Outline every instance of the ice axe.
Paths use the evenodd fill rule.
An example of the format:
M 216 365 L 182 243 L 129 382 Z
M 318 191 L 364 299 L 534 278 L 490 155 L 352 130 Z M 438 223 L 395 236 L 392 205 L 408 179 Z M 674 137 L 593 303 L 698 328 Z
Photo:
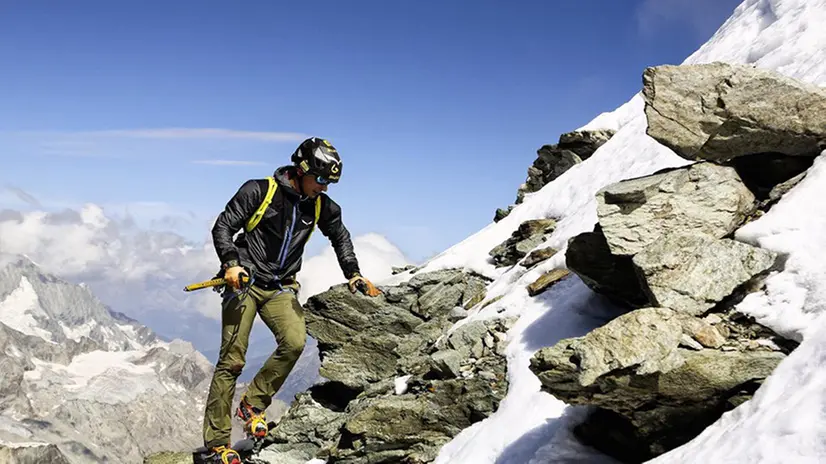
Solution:
M 222 278 L 216 278 L 188 285 L 182 289 L 186 292 L 188 292 L 205 288 L 216 287 L 224 285 L 228 285 L 229 283 L 225 278 L 221 277 Z M 251 278 L 248 276 L 246 272 L 243 272 L 239 275 L 242 286 L 246 286 L 250 282 Z

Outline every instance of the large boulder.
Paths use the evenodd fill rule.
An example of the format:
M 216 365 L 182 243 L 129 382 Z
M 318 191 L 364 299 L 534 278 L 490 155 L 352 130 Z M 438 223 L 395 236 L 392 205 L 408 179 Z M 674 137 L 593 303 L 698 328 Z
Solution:
M 597 210 L 599 222 L 612 254 L 619 256 L 633 256 L 662 236 L 676 231 L 704 233 L 719 238 L 729 235 L 741 225 L 747 217 L 756 210 L 755 196 L 743 183 L 734 169 L 709 163 L 697 163 L 689 166 L 612 184 L 597 192 Z
M 744 243 L 729 239 L 718 239 L 702 233 L 687 232 L 677 232 L 663 236 L 634 257 L 633 261 L 643 282 L 643 287 L 653 304 L 694 315 L 702 314 L 733 293 L 735 289 L 772 267 L 776 258 L 776 253 Z
M 492 414 L 507 391 L 506 360 L 503 355 L 505 334 L 513 322 L 505 319 L 461 321 L 453 328 L 458 315 L 482 299 L 489 279 L 456 269 L 417 274 L 404 284 L 382 288 L 383 294 L 374 298 L 350 293 L 345 284 L 337 286 L 308 300 L 306 313 L 308 333 L 317 339 L 322 362 L 320 372 L 325 381 L 298 395 L 290 409 L 271 430 L 268 446 L 260 455 L 274 462 L 303 463 L 312 458 L 330 459 L 343 463 L 408 462 L 431 462 L 441 447 L 462 430 Z
M 532 358 L 530 368 L 538 376 L 544 390 L 569 404 L 596 406 L 598 411 L 577 429 L 577 435 L 588 444 L 625 461 L 642 462 L 688 441 L 722 414 L 747 399 L 785 356 L 787 352 L 772 340 L 770 331 L 764 330 L 749 332 L 728 313 L 717 317 L 715 324 L 666 308 L 642 308 L 623 315 L 582 337 L 563 340 L 551 347 L 539 350 Z M 706 348 L 696 343 L 710 329 L 724 340 L 719 349 Z
M 815 156 L 823 150 L 826 142 L 826 92 L 823 88 L 784 76 L 774 71 L 740 65 L 717 63 L 675 66 L 669 65 L 647 68 L 643 75 L 643 94 L 648 125 L 647 134 L 688 160 L 709 160 L 721 162 L 740 156 L 771 152 L 797 156 Z

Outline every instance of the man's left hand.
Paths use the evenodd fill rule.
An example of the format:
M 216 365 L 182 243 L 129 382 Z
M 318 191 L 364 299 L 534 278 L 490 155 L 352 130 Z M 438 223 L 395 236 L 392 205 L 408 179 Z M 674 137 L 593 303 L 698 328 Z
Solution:
M 377 296 L 382 293 L 379 289 L 374 286 L 369 280 L 359 275 L 355 275 L 349 280 L 348 284 L 351 292 L 355 293 L 357 289 L 363 293 L 369 296 L 373 297 Z

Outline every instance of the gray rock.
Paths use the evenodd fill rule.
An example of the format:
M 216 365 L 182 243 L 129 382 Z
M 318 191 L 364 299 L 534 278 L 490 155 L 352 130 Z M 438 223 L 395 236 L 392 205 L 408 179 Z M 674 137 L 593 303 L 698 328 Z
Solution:
M 740 156 L 771 152 L 793 155 L 815 156 L 823 150 L 826 139 L 826 90 L 785 76 L 772 70 L 760 69 L 750 66 L 719 63 L 652 67 L 645 70 L 643 76 L 645 107 L 649 135 L 684 158 L 691 160 L 725 161 Z
M 445 315 L 451 311 L 456 306 L 461 304 L 462 297 L 464 293 L 464 285 L 456 285 L 452 282 L 448 282 L 438 284 L 424 294 L 419 297 L 417 307 L 413 310 L 425 319 L 429 319 L 435 316 Z
M 368 384 L 395 374 L 398 357 L 394 352 L 400 341 L 399 337 L 388 335 L 371 334 L 354 337 L 350 345 L 331 349 L 324 355 L 319 372 L 324 378 L 340 382 L 354 389 L 363 389 Z
M 529 268 L 554 256 L 559 251 L 551 247 L 547 247 L 543 248 L 537 249 L 529 253 L 525 259 L 521 261 L 521 265 Z
M 410 279 L 407 283 L 408 286 L 414 289 L 419 290 L 426 286 L 430 286 L 443 283 L 458 283 L 462 281 L 464 277 L 464 273 L 460 270 L 450 269 L 440 270 L 421 274 L 417 274 Z
M 528 175 L 523 193 L 535 192 L 539 190 L 548 183 L 554 180 L 563 174 L 573 166 L 582 162 L 582 158 L 572 151 L 565 149 L 561 149 L 556 145 L 544 145 L 537 151 L 538 157 L 534 164 L 528 169 Z
M 465 276 L 465 285 L 461 303 L 463 308 L 468 310 L 485 299 L 487 292 L 487 286 L 491 281 L 490 279 L 473 273 L 467 273 Z
M 327 408 L 315 400 L 310 392 L 306 392 L 297 394 L 295 400 L 289 411 L 284 415 L 275 427 L 270 430 L 268 437 L 275 444 L 276 448 L 270 447 L 271 452 L 279 450 L 277 444 L 284 444 L 288 448 L 297 449 L 302 448 L 307 452 L 303 457 L 305 462 L 313 458 L 319 450 L 331 444 L 338 436 L 340 428 L 346 418 L 344 413 Z
M 782 197 L 798 184 L 806 177 L 806 173 L 804 172 L 786 181 L 775 186 L 769 193 L 768 197 L 768 201 L 772 203 L 779 201 Z
M 719 323 L 723 322 L 723 320 L 721 316 L 717 314 L 709 314 L 703 318 L 703 321 L 711 325 L 719 324 Z
M 597 378 L 611 371 L 632 368 L 636 374 L 641 375 L 657 372 L 666 373 L 683 364 L 683 358 L 676 353 L 682 334 L 682 325 L 674 312 L 664 308 L 643 308 L 623 315 L 598 328 L 571 344 L 571 348 L 578 363 L 580 385 L 585 386 L 593 384 Z
M 462 307 L 458 306 L 452 309 L 448 314 L 447 317 L 450 322 L 456 322 L 465 318 L 468 316 L 468 311 Z
M 497 380 L 497 376 L 493 373 L 488 371 L 482 371 L 478 373 L 478 376 L 482 379 L 490 381 L 494 381 Z
M 460 376 L 461 374 L 460 368 L 462 363 L 466 358 L 456 350 L 449 349 L 438 351 L 430 356 L 432 358 L 437 368 L 444 376 L 444 378 L 455 378 Z
M 404 266 L 398 267 L 391 267 L 391 271 L 392 275 L 400 274 L 400 273 L 413 270 L 416 269 L 416 265 L 409 264 Z
M 775 263 L 776 253 L 729 239 L 719 239 L 700 233 L 680 232 L 662 236 L 633 258 L 633 263 L 638 269 L 646 290 L 653 304 L 668 307 L 688 314 L 699 315 L 714 307 L 717 303 L 732 294 L 735 289 L 767 270 Z
M 610 130 L 596 130 L 592 131 L 578 131 L 562 134 L 557 145 L 545 145 L 537 150 L 537 158 L 529 168 L 527 179 L 520 187 L 517 193 L 517 204 L 522 203 L 525 194 L 537 191 L 563 174 L 572 167 L 589 158 L 596 150 L 610 139 L 615 133 Z
M 730 234 L 756 209 L 755 197 L 743 183 L 733 168 L 720 166 L 709 163 L 697 163 L 689 166 L 610 185 L 597 192 L 597 210 L 599 222 L 612 254 L 620 256 L 634 256 L 661 236 L 675 232 L 701 232 L 720 238 Z
M 680 347 L 688 348 L 693 350 L 698 351 L 703 349 L 703 345 L 702 345 L 690 336 L 684 333 L 681 337 L 680 343 Z
M 466 358 L 472 356 L 477 357 L 481 357 L 484 337 L 488 334 L 488 329 L 486 323 L 478 320 L 467 323 L 461 326 L 451 333 L 448 338 L 448 343 L 450 347 L 460 353 Z
M 500 221 L 509 215 L 512 211 L 514 207 L 514 205 L 510 205 L 507 209 L 501 208 L 497 208 L 497 209 L 494 216 L 494 222 L 498 222 Z
M 599 130 L 591 130 L 575 131 L 562 134 L 559 139 L 558 147 L 564 149 L 572 151 L 578 155 L 583 161 L 589 158 L 600 147 L 610 140 L 615 132 L 609 129 L 601 129 Z
M 580 339 L 566 339 L 554 346 L 540 350 L 532 359 L 530 368 L 539 377 L 544 390 L 569 404 L 595 406 L 597 411 L 576 429 L 577 436 L 587 444 L 620 459 L 633 462 L 645 461 L 687 442 L 712 423 L 731 407 L 727 401 L 734 391 L 740 402 L 754 393 L 761 379 L 765 379 L 786 355 L 778 352 L 758 351 L 732 351 L 684 349 L 678 346 L 682 338 L 676 316 L 668 317 L 668 313 L 655 309 L 648 312 L 655 324 L 665 324 L 667 336 L 657 335 L 658 341 L 651 344 L 631 339 L 643 339 L 652 333 L 636 336 L 631 332 L 623 337 L 618 331 L 615 336 L 631 346 L 605 345 L 604 351 L 593 345 L 598 354 L 619 350 L 619 356 L 603 355 L 603 359 L 615 360 L 612 369 L 603 373 L 587 386 L 581 386 L 582 370 L 577 348 L 584 342 Z M 646 352 L 661 360 L 680 359 L 681 363 L 661 362 L 664 371 L 641 369 L 642 365 L 653 366 L 643 358 Z M 651 318 L 639 318 L 640 326 L 627 325 L 627 330 L 642 330 Z M 604 371 L 608 363 L 598 362 L 599 371 Z
M 61 451 L 53 444 L 42 443 L 18 446 L 0 444 L 0 462 L 20 464 L 40 464 L 44 463 L 55 464 L 69 464 L 71 463 Z
M 497 267 L 513 265 L 546 240 L 547 236 L 555 230 L 556 222 L 554 219 L 537 219 L 523 222 L 513 233 L 510 237 L 490 251 L 489 253 Z
M 527 291 L 530 296 L 535 296 L 541 294 L 557 282 L 568 276 L 571 272 L 566 269 L 555 269 L 541 275 L 537 280 L 527 286 Z
M 631 258 L 626 256 L 616 256 L 612 254 L 602 231 L 598 224 L 594 231 L 580 234 L 570 239 L 566 253 L 566 267 L 571 271 L 577 274 L 584 283 L 594 291 L 603 294 L 619 304 L 637 308 L 649 305 L 649 301 L 641 286 L 636 274 Z

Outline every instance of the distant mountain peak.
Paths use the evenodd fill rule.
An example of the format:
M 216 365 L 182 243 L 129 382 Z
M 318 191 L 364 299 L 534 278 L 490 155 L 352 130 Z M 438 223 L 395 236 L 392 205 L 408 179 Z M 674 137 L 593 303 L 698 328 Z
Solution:
M 179 449 L 194 448 L 200 444 L 198 411 L 202 410 L 213 365 L 189 343 L 179 340 L 162 342 L 153 331 L 131 318 L 106 306 L 85 286 L 70 283 L 46 272 L 25 256 L 0 254 L 0 352 L 6 356 L 0 358 L 0 439 L 17 443 L 40 441 L 54 443 L 69 459 L 96 460 L 140 461 L 144 453 L 156 447 L 170 447 L 170 439 L 161 430 L 185 429 L 172 440 Z M 192 422 L 181 428 L 180 422 Z

